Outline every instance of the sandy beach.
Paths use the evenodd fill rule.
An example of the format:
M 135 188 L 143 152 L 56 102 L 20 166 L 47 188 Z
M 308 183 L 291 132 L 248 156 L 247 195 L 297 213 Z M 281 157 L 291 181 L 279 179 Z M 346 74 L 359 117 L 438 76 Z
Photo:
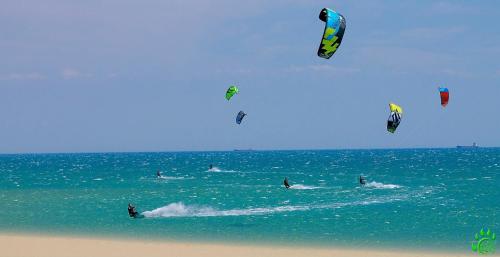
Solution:
M 186 257 L 203 256 L 216 256 L 220 257 L 233 256 L 251 257 L 256 256 L 274 256 L 278 257 L 311 256 L 319 257 L 324 256 L 339 256 L 364 257 L 368 256 L 379 257 L 393 257 L 400 256 L 404 257 L 445 256 L 453 257 L 474 255 L 471 253 L 452 253 L 403 251 L 379 250 L 366 250 L 344 249 L 283 247 L 236 245 L 181 242 L 155 242 L 124 240 L 100 239 L 54 236 L 22 235 L 13 235 L 5 234 L 0 236 L 0 256 L 17 257 L 81 257 L 85 256 L 102 257 L 148 256 L 152 257 L 169 256 L 182 256 Z

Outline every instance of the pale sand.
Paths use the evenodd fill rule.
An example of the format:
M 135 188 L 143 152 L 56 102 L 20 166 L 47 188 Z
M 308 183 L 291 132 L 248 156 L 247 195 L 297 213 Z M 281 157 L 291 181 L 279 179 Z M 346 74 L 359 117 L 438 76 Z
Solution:
M 382 250 L 359 250 L 319 248 L 258 246 L 242 245 L 178 242 L 155 242 L 123 240 L 82 238 L 27 235 L 13 235 L 5 234 L 0 236 L 0 256 L 11 257 L 79 257 L 148 257 L 166 256 L 207 257 L 265 257 L 269 256 L 284 257 L 294 257 L 298 256 L 311 257 L 333 256 L 352 257 L 391 257 L 400 256 L 404 257 L 459 256 L 474 256 L 473 252 L 460 254 L 456 253 L 445 253 L 413 252 Z

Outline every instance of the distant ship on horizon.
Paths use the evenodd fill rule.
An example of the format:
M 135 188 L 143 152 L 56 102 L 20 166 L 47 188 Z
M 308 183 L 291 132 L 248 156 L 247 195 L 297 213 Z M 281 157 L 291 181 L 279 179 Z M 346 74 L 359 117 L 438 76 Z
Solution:
M 457 148 L 459 149 L 468 148 L 479 148 L 479 146 L 475 143 L 477 142 L 473 142 L 473 144 L 469 146 L 465 146 L 457 145 L 456 149 Z

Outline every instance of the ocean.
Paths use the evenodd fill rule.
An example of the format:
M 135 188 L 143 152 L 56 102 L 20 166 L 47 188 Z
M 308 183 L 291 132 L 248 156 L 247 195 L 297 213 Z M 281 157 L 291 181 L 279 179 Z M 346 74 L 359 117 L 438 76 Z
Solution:
M 0 155 L 0 232 L 54 234 L 131 238 L 149 240 L 169 240 L 316 246 L 326 247 L 387 248 L 411 248 L 433 250 L 469 251 L 474 235 L 483 228 L 490 228 L 493 232 L 500 233 L 500 148 L 480 148 L 473 149 L 333 150 L 261 151 L 128 153 L 36 154 Z M 135 205 L 144 218 L 131 219 L 127 212 L 127 203 Z M 360 175 L 366 176 L 367 184 L 361 187 L 358 180 Z M 285 189 L 282 182 L 286 176 L 293 187 Z M 157 169 L 162 171 L 162 178 L 156 178 Z

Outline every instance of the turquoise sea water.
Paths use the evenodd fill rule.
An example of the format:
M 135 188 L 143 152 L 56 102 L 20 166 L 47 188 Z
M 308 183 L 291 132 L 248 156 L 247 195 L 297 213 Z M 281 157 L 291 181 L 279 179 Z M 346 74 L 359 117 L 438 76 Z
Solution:
M 468 251 L 474 234 L 485 226 L 500 234 L 500 149 L 487 148 L 481 149 L 334 150 L 328 151 L 265 151 L 229 152 L 130 153 L 0 155 L 0 199 L 3 206 L 0 212 L 0 232 L 26 232 L 76 234 L 127 237 L 145 239 L 194 240 L 211 241 L 334 246 L 417 248 Z M 134 220 L 128 216 L 126 208 L 130 201 L 147 217 Z M 358 185 L 359 174 L 366 176 L 368 183 L 364 188 Z M 294 187 L 287 190 L 281 185 L 285 176 Z M 155 174 L 158 169 L 162 171 L 164 178 L 158 179 Z M 218 168 L 208 171 L 208 167 L 211 163 Z

